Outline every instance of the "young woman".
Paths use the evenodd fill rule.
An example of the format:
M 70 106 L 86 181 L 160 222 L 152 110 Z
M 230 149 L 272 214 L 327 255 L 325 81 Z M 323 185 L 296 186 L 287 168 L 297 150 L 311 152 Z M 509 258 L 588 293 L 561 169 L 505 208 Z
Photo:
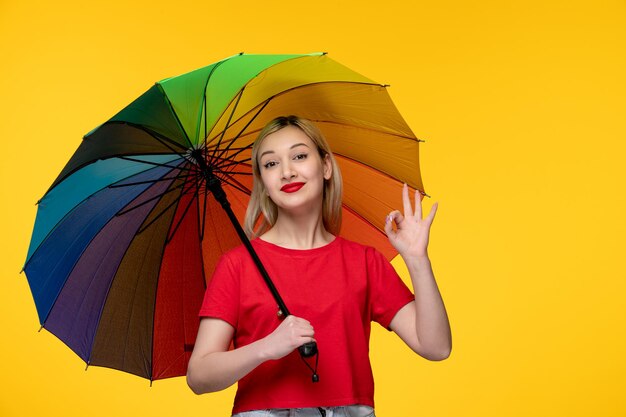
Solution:
M 292 314 L 285 318 L 277 314 L 277 305 L 243 245 L 228 252 L 220 260 L 205 294 L 196 344 L 188 366 L 187 382 L 196 394 L 219 391 L 239 382 L 232 412 L 234 416 L 374 416 L 374 384 L 368 353 L 371 320 L 393 331 L 416 353 L 429 360 L 444 360 L 451 350 L 451 333 L 444 305 L 436 284 L 427 252 L 429 232 L 438 206 L 436 202 L 427 217 L 422 220 L 421 203 L 417 193 L 413 211 L 406 183 L 403 189 L 404 214 L 397 210 L 387 216 L 385 230 L 390 241 L 408 266 L 415 294 L 408 289 L 386 259 L 377 250 L 340 237 L 342 184 L 340 172 L 328 145 L 318 128 L 308 120 L 291 116 L 276 118 L 262 130 L 252 149 L 253 189 L 244 227 L 258 255 Z M 318 366 L 319 382 L 312 383 L 310 369 L 303 365 L 297 347 L 313 341 L 319 346 Z M 253 229 L 260 215 L 262 221 L 257 231 Z

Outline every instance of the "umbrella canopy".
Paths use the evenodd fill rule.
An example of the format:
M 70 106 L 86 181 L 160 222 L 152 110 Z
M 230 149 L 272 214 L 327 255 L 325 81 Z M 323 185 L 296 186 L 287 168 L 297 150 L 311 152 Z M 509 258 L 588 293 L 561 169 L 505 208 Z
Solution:
M 385 214 L 400 206 L 399 185 L 404 182 L 423 192 L 419 167 L 418 140 L 398 112 L 385 87 L 330 59 L 325 53 L 303 55 L 254 55 L 240 54 L 182 75 L 162 80 L 105 123 L 85 135 L 80 146 L 40 202 L 25 267 L 41 325 L 62 340 L 88 364 L 118 369 L 152 380 L 184 375 L 197 333 L 199 309 L 205 289 L 220 255 L 242 243 L 222 207 L 212 198 L 203 164 L 220 182 L 237 219 L 242 223 L 252 185 L 250 158 L 252 142 L 268 120 L 291 113 L 315 121 L 327 139 L 337 159 L 344 181 L 342 237 L 379 248 L 390 260 L 395 254 L 384 233 Z

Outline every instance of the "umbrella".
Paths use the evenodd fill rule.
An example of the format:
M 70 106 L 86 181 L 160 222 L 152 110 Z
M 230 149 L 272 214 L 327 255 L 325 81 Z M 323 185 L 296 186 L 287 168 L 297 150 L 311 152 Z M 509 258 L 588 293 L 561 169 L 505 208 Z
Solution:
M 24 268 L 42 327 L 53 333 L 89 365 L 118 369 L 152 380 L 184 375 L 197 333 L 199 311 L 205 288 L 221 255 L 246 240 L 238 223 L 243 220 L 252 183 L 250 160 L 251 146 L 261 127 L 278 115 L 293 114 L 315 121 L 328 140 L 340 166 L 344 180 L 342 237 L 377 247 L 390 260 L 395 254 L 384 233 L 384 216 L 400 204 L 399 185 L 404 182 L 423 192 L 418 160 L 418 140 L 393 104 L 386 86 L 375 82 L 330 59 L 326 53 L 299 55 L 250 55 L 242 53 L 196 70 L 158 82 L 120 112 L 84 136 L 82 143 L 40 201 Z M 281 311 L 288 311 L 274 290 Z

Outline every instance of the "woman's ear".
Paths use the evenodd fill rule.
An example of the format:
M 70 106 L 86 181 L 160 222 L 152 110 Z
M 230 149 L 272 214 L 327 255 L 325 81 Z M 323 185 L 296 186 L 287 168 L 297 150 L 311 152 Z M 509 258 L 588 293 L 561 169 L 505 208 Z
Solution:
M 326 154 L 323 160 L 324 176 L 325 179 L 328 180 L 332 177 L 332 166 L 331 159 L 329 154 Z

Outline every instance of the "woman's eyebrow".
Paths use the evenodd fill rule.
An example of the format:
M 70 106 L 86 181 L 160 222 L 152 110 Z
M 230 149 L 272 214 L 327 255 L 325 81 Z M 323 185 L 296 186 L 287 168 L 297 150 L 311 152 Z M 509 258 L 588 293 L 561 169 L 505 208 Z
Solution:
M 291 146 L 290 149 L 292 149 L 298 146 L 302 145 L 308 148 L 308 145 L 304 143 L 298 143 Z M 259 158 L 263 157 L 266 154 L 275 153 L 273 150 L 269 150 L 264 152 L 259 156 Z

